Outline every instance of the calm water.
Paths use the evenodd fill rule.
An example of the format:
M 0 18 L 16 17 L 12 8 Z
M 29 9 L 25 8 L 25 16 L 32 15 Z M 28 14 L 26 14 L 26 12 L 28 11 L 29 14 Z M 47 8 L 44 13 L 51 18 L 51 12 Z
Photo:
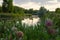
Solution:
M 41 21 L 39 17 L 35 18 L 31 18 L 33 19 L 27 18 L 23 18 L 25 19 L 21 21 L 22 25 L 31 26 L 37 26 L 35 25 L 40 24 Z

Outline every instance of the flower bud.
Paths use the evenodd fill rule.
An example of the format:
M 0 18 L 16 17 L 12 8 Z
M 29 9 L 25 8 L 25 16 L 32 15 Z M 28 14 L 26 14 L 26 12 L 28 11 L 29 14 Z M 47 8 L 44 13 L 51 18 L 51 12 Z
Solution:
M 17 30 L 17 28 L 16 27 L 12 27 L 12 31 L 16 32 Z

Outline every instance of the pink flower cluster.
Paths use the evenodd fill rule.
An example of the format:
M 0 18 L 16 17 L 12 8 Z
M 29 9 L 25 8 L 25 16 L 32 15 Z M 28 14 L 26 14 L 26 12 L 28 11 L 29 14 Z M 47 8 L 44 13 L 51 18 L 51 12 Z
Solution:
M 17 38 L 22 38 L 23 36 L 23 32 L 22 31 L 18 31 L 16 27 L 12 27 L 12 30 L 15 34 Z M 13 40 L 12 35 L 11 33 L 10 36 L 10 40 Z

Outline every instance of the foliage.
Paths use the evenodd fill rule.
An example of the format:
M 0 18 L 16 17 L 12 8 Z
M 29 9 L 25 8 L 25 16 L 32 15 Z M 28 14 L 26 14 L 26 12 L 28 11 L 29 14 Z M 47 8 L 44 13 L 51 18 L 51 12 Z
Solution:
M 7 12 L 11 13 L 13 9 L 13 3 L 12 5 L 13 0 L 3 0 L 2 9 L 3 12 L 7 13 Z
M 59 28 L 59 25 L 57 25 L 55 24 L 56 22 L 59 24 L 60 24 L 57 20 L 59 20 L 59 18 L 58 18 L 57 14 L 54 13 L 52 13 L 55 14 L 56 16 L 53 16 L 52 18 L 50 18 L 51 16 L 48 16 L 48 15 L 50 15 L 50 14 L 48 14 L 44 16 L 42 18 L 44 17 L 46 19 L 46 18 L 49 18 L 52 19 L 53 22 L 53 25 L 52 26 L 49 26 L 49 28 L 48 28 L 45 26 L 44 20 L 42 19 L 43 21 L 40 23 L 41 25 L 38 25 L 33 27 L 33 26 L 31 26 L 29 27 L 29 26 L 25 27 L 25 25 L 22 26 L 21 23 L 20 19 L 17 17 L 18 18 L 19 24 L 16 24 L 16 22 L 17 20 L 15 19 L 15 20 L 10 20 L 10 21 L 7 20 L 7 21 L 4 22 L 3 20 L 0 21 L 0 27 L 5 28 L 3 30 L 2 29 L 0 29 L 0 33 L 1 33 L 0 39 L 4 38 L 3 39 L 6 39 L 6 38 L 9 39 L 10 38 L 10 36 L 12 34 L 12 38 L 13 40 L 17 40 L 17 36 L 15 35 L 15 32 L 11 30 L 14 25 L 17 28 L 18 31 L 22 31 L 24 33 L 23 40 L 59 40 L 60 38 L 59 37 L 60 37 L 59 35 L 60 35 L 60 31 L 59 31 L 60 29 L 56 29 Z M 53 36 L 52 33 L 54 33 Z M 56 31 L 56 33 L 54 33 Z M 58 27 L 56 28 L 56 27 Z M 19 15 L 19 14 L 18 15 Z M 52 14 L 51 14 L 52 15 Z M 47 16 L 47 17 L 46 17 Z M 57 18 L 56 17 L 57 17 Z M 56 18 L 56 19 L 55 19 Z M 43 23 L 42 22 L 43 22 Z M 51 27 L 51 28 L 50 28 Z M 52 29 L 51 29 L 52 28 Z M 58 30 L 58 31 L 57 30 Z M 51 34 L 50 33 L 51 33 Z
M 24 13 L 24 9 L 20 7 L 14 6 L 14 8 L 13 13 L 17 13 L 22 14 Z
M 56 8 L 55 12 L 58 13 L 60 13 L 60 8 Z
M 33 15 L 37 13 L 38 11 L 39 10 L 28 9 L 30 10 L 25 9 L 24 12 L 27 14 L 32 14 Z
M 2 11 L 2 7 L 0 5 L 0 14 Z
M 10 0 L 7 2 L 7 0 L 3 0 L 3 4 L 2 7 L 0 7 L 0 40 L 10 40 L 11 39 L 11 40 L 18 40 L 18 38 L 15 32 L 17 31 L 15 30 L 15 32 L 12 30 L 12 27 L 16 27 L 18 32 L 19 32 L 18 34 L 20 35 L 20 32 L 19 31 L 22 31 L 24 35 L 23 35 L 23 40 L 60 40 L 60 8 L 57 8 L 55 11 L 52 11 L 52 12 L 51 11 L 47 11 L 44 7 L 41 7 L 39 10 L 33 10 L 33 9 L 29 9 L 29 10 L 23 8 L 25 8 L 17 7 L 17 6 L 13 6 L 13 4 L 12 4 L 12 0 Z M 36 14 L 40 16 L 41 19 L 41 22 L 40 25 L 37 25 L 37 26 L 31 26 L 29 27 L 29 26 L 25 26 L 25 25 L 22 26 L 21 21 L 22 19 L 24 19 L 26 16 L 31 16 L 31 15 L 34 15 Z M 52 20 L 52 23 L 51 23 L 51 21 L 49 22 L 49 20 L 48 20 L 48 22 L 46 22 L 47 24 L 45 24 L 45 21 L 46 19 L 51 19 Z M 8 3 L 8 6 L 7 7 L 5 7 L 6 6 L 6 3 Z M 18 21 L 20 22 L 18 24 L 16 23 Z M 2 18 L 4 18 L 4 20 Z M 10 18 L 12 18 L 11 20 Z M 2 10 L 2 9 L 4 9 Z M 10 13 L 12 13 L 10 14 Z M 5 18 L 7 18 L 5 19 Z M 54 23 L 52 24 L 52 23 Z M 48 25 L 46 26 L 46 25 Z M 3 30 L 2 30 L 3 29 Z
M 38 14 L 40 17 L 44 15 L 47 11 L 44 7 L 41 7 L 38 12 Z

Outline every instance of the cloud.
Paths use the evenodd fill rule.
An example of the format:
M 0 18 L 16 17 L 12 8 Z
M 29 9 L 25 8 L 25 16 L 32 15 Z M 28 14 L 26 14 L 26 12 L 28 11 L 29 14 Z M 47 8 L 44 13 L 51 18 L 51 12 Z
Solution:
M 27 2 L 29 3 L 21 4 L 20 7 L 22 7 L 26 9 L 34 8 L 33 9 L 35 10 L 40 8 L 40 4 L 33 2 Z
M 51 11 L 55 11 L 55 9 L 59 7 L 59 3 L 57 6 L 57 4 L 53 5 L 49 5 L 48 4 L 44 5 L 45 8 Z
M 2 2 L 4 1 L 0 0 L 0 6 L 2 6 Z
M 54 1 L 49 0 L 51 1 L 48 1 L 43 5 L 41 3 L 33 2 L 28 2 L 20 5 L 16 4 L 18 6 L 22 7 L 26 9 L 33 8 L 34 10 L 37 9 L 37 10 L 42 6 L 46 7 L 45 8 L 51 11 L 55 11 L 56 8 L 60 7 L 60 2 L 57 2 L 57 0 L 52 0 Z
M 26 9 L 33 8 L 34 10 L 37 9 L 37 10 L 42 6 L 46 7 L 45 8 L 50 10 L 50 11 L 54 10 L 53 11 L 57 8 L 59 7 L 60 9 L 60 0 L 13 0 L 13 5 L 14 5 L 25 8 Z M 0 0 L 0 5 L 2 5 L 2 0 Z
M 57 1 L 55 0 L 17 0 L 19 1 L 15 0 L 13 1 L 17 4 L 23 4 L 28 2 L 32 2 L 41 3 L 43 6 L 46 2 L 51 1 Z
M 60 0 L 56 0 L 59 2 L 60 2 Z
M 53 1 L 48 1 L 45 3 L 50 4 L 54 4 L 58 3 L 57 0 L 51 0 Z
M 20 0 L 16 1 L 18 0 L 12 0 L 16 3 L 14 4 L 21 4 L 26 3 L 31 1 L 29 0 Z
M 56 1 L 58 0 L 52 0 L 54 1 L 49 1 L 43 6 L 46 8 L 50 10 L 51 11 L 55 11 L 56 8 L 60 8 L 60 2 Z
M 26 9 L 33 8 L 34 9 L 38 9 L 42 6 L 46 7 L 44 8 L 51 10 L 49 11 L 53 11 L 57 8 L 60 7 L 60 5 L 59 7 L 60 2 L 57 1 L 59 0 L 22 0 L 18 1 L 20 0 L 17 1 L 15 0 L 15 5 L 22 7 Z
M 48 1 L 51 1 L 49 0 L 31 0 L 31 2 L 34 2 L 44 4 Z

